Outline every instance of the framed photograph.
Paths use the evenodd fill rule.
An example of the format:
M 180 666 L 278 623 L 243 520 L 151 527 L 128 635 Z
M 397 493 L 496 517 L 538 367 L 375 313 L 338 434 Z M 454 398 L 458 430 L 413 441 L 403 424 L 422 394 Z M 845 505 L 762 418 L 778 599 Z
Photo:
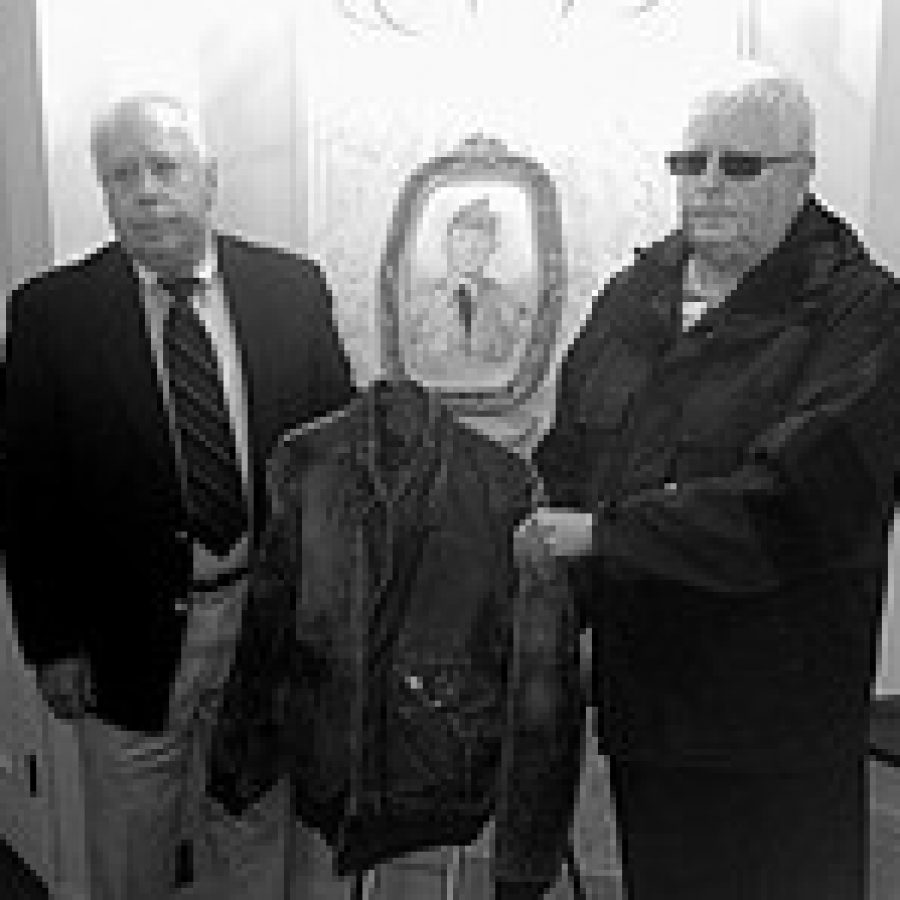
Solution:
M 397 202 L 382 260 L 380 279 L 381 335 L 385 375 L 411 379 L 440 394 L 463 414 L 499 414 L 524 402 L 543 380 L 551 363 L 565 291 L 565 270 L 560 213 L 555 185 L 545 168 L 532 159 L 510 153 L 501 141 L 477 135 L 466 139 L 455 151 L 428 161 L 411 174 Z

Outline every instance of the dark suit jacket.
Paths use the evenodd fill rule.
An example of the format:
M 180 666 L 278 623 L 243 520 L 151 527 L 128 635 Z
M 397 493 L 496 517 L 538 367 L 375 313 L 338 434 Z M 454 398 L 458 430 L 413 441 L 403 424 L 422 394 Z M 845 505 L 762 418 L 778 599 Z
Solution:
M 185 515 L 176 475 L 175 462 L 136 277 L 120 246 L 112 243 L 77 264 L 61 267 L 24 285 L 12 295 L 7 362 L 8 498 L 11 533 L 8 551 L 8 580 L 19 639 L 27 661 L 37 665 L 83 651 L 94 667 L 100 716 L 125 727 L 151 732 L 163 726 L 170 683 L 178 663 L 185 620 L 172 601 L 186 592 L 191 549 L 184 535 Z M 350 370 L 330 316 L 330 296 L 321 272 L 312 262 L 222 235 L 218 239 L 219 267 L 238 336 L 248 393 L 251 470 L 257 535 L 267 518 L 264 463 L 278 436 L 289 428 L 344 404 L 352 394 Z
M 563 366 L 557 422 L 537 452 L 537 461 L 557 502 L 597 511 L 594 560 L 577 567 L 586 617 L 595 624 L 598 695 L 610 751 L 622 757 L 673 765 L 708 765 L 754 769 L 796 769 L 861 756 L 866 748 L 868 705 L 887 568 L 887 538 L 894 503 L 893 482 L 900 460 L 900 299 L 896 281 L 872 261 L 848 226 L 810 199 L 783 244 L 693 329 L 682 335 L 679 321 L 686 243 L 677 232 L 652 247 L 608 285 Z

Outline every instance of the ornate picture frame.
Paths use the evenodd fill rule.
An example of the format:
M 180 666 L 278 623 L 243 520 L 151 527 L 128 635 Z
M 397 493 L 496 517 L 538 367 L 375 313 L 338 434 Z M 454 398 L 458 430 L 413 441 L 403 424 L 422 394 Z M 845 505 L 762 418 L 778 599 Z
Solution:
M 566 262 L 557 189 L 548 171 L 534 159 L 510 152 L 502 141 L 477 134 L 465 139 L 453 152 L 430 159 L 415 170 L 404 185 L 394 210 L 379 272 L 380 329 L 383 368 L 386 378 L 411 380 L 439 393 L 446 404 L 465 416 L 500 416 L 524 404 L 541 383 L 551 367 L 566 288 Z

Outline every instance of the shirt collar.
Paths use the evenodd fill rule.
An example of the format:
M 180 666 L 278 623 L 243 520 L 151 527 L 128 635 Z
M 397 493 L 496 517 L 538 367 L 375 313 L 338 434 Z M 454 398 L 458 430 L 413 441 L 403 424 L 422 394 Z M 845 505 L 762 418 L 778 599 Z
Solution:
M 214 241 L 210 239 L 204 257 L 191 273 L 205 285 L 211 283 L 218 273 L 218 261 Z M 131 263 L 138 278 L 143 288 L 148 289 L 154 289 L 160 286 L 160 279 L 157 273 L 145 266 L 136 259 L 132 259 Z M 165 292 L 154 292 L 161 296 Z
M 697 271 L 695 255 L 691 255 L 687 261 L 684 270 L 683 281 L 686 293 L 694 300 L 702 301 L 711 307 L 717 306 L 726 299 L 730 291 L 713 290 L 702 282 Z
M 378 378 L 356 398 L 355 431 L 354 438 L 345 450 L 351 462 L 366 473 L 371 486 L 375 489 L 376 501 L 395 503 L 408 493 L 430 468 L 439 454 L 439 448 L 445 446 L 448 439 L 443 405 L 437 395 L 411 380 L 400 383 Z M 380 437 L 382 433 L 380 419 L 392 411 L 396 406 L 403 415 L 404 429 L 409 437 L 407 450 L 409 454 L 402 466 L 402 473 L 400 479 L 386 479 L 378 467 Z
M 473 299 L 477 296 L 483 283 L 483 276 L 474 276 L 464 275 L 456 280 L 454 291 L 456 287 L 463 285 L 467 288 L 470 295 Z

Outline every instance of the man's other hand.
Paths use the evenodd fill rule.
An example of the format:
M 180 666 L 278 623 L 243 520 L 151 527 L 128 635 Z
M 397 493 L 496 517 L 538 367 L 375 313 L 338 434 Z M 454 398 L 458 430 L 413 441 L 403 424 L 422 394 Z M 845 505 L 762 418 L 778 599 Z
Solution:
M 514 535 L 514 547 L 516 558 L 537 561 L 548 556 L 554 558 L 579 558 L 591 554 L 594 522 L 592 514 L 571 509 L 549 508 L 539 508 L 520 524 Z

